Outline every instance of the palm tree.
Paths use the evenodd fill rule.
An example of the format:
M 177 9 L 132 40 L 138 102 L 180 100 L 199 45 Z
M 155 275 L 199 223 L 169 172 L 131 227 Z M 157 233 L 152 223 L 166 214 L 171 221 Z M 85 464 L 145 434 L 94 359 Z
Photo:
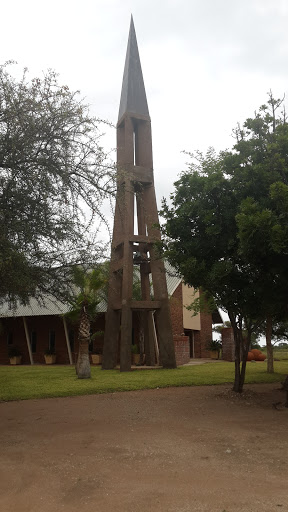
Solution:
M 73 266 L 73 282 L 79 292 L 71 304 L 71 310 L 68 314 L 70 320 L 79 321 L 78 339 L 79 349 L 76 367 L 76 372 L 79 379 L 86 379 L 91 377 L 91 373 L 89 355 L 90 331 L 90 323 L 97 313 L 97 306 L 101 300 L 101 296 L 99 295 L 99 291 L 104 284 L 105 278 L 102 271 L 101 266 L 93 270 L 87 270 L 79 266 Z

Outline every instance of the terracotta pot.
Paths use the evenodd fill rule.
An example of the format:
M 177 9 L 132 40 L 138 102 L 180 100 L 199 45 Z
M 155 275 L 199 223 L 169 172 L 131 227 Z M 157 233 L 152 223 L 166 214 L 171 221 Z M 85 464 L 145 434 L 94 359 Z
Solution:
M 209 351 L 210 357 L 212 359 L 218 359 L 218 351 Z
M 98 354 L 91 354 L 92 364 L 94 364 L 98 365 L 102 363 L 102 355 Z
M 132 354 L 132 361 L 134 365 L 139 364 L 140 360 L 140 354 Z
M 46 355 L 45 353 L 44 357 L 45 359 L 45 363 L 48 364 L 55 364 L 56 362 L 56 355 L 54 354 Z
M 13 356 L 15 357 L 11 357 L 10 360 L 10 364 L 13 365 L 17 365 L 21 364 L 22 356 Z

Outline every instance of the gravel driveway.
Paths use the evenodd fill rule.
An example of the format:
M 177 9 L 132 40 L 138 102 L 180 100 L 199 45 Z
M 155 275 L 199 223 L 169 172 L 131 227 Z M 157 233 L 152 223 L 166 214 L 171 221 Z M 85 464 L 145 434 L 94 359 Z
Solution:
M 143 512 L 239 512 L 288 512 L 288 409 L 275 409 L 271 404 L 285 399 L 277 384 L 267 385 L 249 385 L 241 397 L 234 396 L 229 386 L 173 388 L 68 398 L 36 400 L 0 404 L 1 421 L 0 426 L 1 445 L 0 474 L 0 512 Z

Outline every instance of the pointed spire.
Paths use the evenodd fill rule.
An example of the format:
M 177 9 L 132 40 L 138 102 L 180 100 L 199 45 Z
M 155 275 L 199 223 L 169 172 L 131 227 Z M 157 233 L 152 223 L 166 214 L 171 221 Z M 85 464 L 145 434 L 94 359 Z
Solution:
M 122 117 L 125 112 L 137 114 L 149 117 L 149 113 L 145 89 L 142 72 L 134 24 L 132 14 L 131 19 L 128 43 L 126 57 L 123 79 L 118 121 Z

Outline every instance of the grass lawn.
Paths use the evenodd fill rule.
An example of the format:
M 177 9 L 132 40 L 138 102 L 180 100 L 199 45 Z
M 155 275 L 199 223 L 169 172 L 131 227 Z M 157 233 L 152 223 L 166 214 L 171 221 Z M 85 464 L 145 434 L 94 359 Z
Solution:
M 66 366 L 0 366 L 0 400 L 2 401 L 71 396 L 112 392 L 176 386 L 192 386 L 221 384 L 233 382 L 234 376 L 234 363 L 223 362 L 181 367 L 174 370 L 155 369 L 151 370 L 135 370 L 131 372 L 121 373 L 117 370 L 109 370 L 103 371 L 98 367 L 92 367 L 92 378 L 87 380 L 77 380 L 74 367 Z M 288 372 L 288 361 L 275 362 L 275 374 L 266 374 L 266 363 L 247 363 L 246 383 L 266 383 L 283 381 Z
M 280 360 L 287 360 L 288 362 L 288 350 L 286 349 L 279 349 L 276 347 L 274 347 L 273 354 L 274 354 L 274 358 Z M 267 355 L 267 352 L 266 347 L 260 350 L 262 351 L 262 352 Z

